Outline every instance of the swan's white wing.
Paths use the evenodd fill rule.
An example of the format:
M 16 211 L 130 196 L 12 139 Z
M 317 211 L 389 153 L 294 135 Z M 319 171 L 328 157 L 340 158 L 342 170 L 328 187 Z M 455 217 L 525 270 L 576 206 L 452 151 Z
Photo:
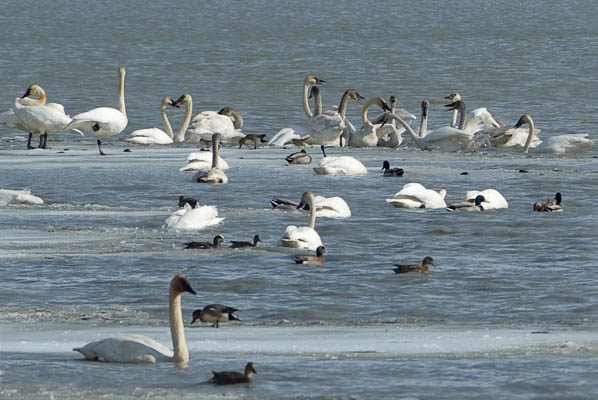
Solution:
M 135 363 L 153 363 L 163 361 L 172 361 L 173 355 L 172 351 L 160 343 L 144 335 L 131 334 L 114 337 L 112 337 L 92 342 L 80 348 L 72 349 L 84 355 L 87 359 L 108 362 Z
M 469 112 L 466 117 L 464 129 L 465 132 L 473 134 L 477 132 L 486 128 L 501 127 L 486 108 L 479 108 Z
M 301 139 L 301 136 L 292 128 L 283 128 L 276 133 L 268 142 L 268 145 L 279 147 L 283 147 L 288 144 L 294 139 Z
M 473 190 L 466 193 L 466 201 L 473 202 L 478 195 L 484 195 L 485 201 L 481 203 L 485 210 L 499 209 L 504 208 L 508 208 L 508 203 L 501 193 L 494 189 L 488 189 L 481 191 L 477 191 Z
M 299 227 L 292 225 L 287 227 L 281 240 L 281 244 L 286 247 L 290 247 L 315 251 L 318 247 L 323 245 L 319 235 L 315 230 L 309 227 Z
M 589 150 L 597 140 L 595 139 L 588 139 L 586 134 L 569 134 L 565 135 L 562 135 L 550 137 L 536 147 L 535 152 L 556 153 L 581 152 Z
M 99 138 L 104 138 L 113 136 L 121 132 L 126 128 L 128 121 L 126 116 L 118 110 L 110 107 L 99 107 L 86 112 L 75 115 L 67 128 L 78 129 L 84 132 Z
M 225 218 L 219 218 L 217 207 L 213 206 L 201 206 L 192 209 L 186 204 L 185 208 L 176 211 L 166 220 L 165 227 L 169 229 L 186 230 L 197 230 L 220 223 Z
M 195 116 L 192 120 L 190 130 L 193 131 L 202 136 L 207 134 L 220 133 L 222 136 L 222 140 L 230 139 L 232 137 L 238 137 L 240 133 L 235 133 L 233 121 L 227 116 L 221 115 L 214 111 L 203 111 Z M 204 138 L 210 140 L 212 136 Z
M 360 161 L 352 157 L 346 156 L 339 157 L 325 157 L 320 160 L 319 166 L 313 168 L 316 173 L 321 174 L 353 175 L 363 175 L 367 174 L 367 169 Z
M 307 127 L 308 128 L 307 133 L 316 144 L 323 144 L 332 143 L 338 140 L 346 126 L 345 122 L 338 112 L 331 112 L 317 115 L 308 120 Z
M 44 204 L 44 200 L 39 197 L 35 196 L 31 194 L 29 189 L 22 190 L 18 190 L 0 189 L 0 206 L 4 206 L 13 203 L 36 205 Z
M 387 202 L 394 202 L 398 201 L 410 206 L 405 208 L 420 208 L 422 204 L 426 208 L 446 208 L 446 204 L 443 197 L 440 193 L 430 189 L 427 189 L 422 185 L 418 183 L 408 183 L 398 192 L 395 194 L 394 199 L 387 200 Z M 418 207 L 412 207 L 417 205 L 418 201 L 420 203 Z
M 188 155 L 187 159 L 188 163 L 183 167 L 178 170 L 182 171 L 196 171 L 207 170 L 211 169 L 212 161 L 212 152 L 202 151 L 204 152 L 193 152 Z M 220 170 L 228 170 L 229 166 L 227 162 L 222 158 L 218 156 L 218 163 Z
M 151 128 L 136 130 L 131 133 L 131 137 L 126 139 L 126 141 L 134 143 L 143 144 L 170 144 L 174 142 L 165 131 L 155 127 Z
M 21 106 L 14 109 L 16 117 L 20 123 L 27 127 L 29 131 L 45 133 L 58 133 L 68 131 L 67 126 L 72 120 L 58 108 L 45 106 Z
M 332 218 L 347 218 L 351 216 L 351 212 L 349 207 L 345 200 L 340 197 L 334 197 L 326 198 L 322 196 L 315 196 L 316 215 L 317 217 Z

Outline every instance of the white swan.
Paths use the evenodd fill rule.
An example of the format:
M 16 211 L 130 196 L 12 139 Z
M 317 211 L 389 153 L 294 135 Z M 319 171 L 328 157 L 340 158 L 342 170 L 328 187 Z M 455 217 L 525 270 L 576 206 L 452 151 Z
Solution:
M 307 124 L 307 133 L 310 137 L 313 143 L 323 145 L 330 144 L 335 144 L 347 126 L 345 122 L 346 111 L 348 106 L 349 100 L 354 100 L 360 103 L 363 98 L 355 89 L 350 88 L 345 91 L 342 97 L 338 110 L 331 110 L 312 117 Z M 318 90 L 317 96 L 320 95 Z
M 337 196 L 328 198 L 318 195 L 314 197 L 314 204 L 316 208 L 316 218 L 346 218 L 351 217 L 351 211 L 345 200 L 341 197 Z M 278 198 L 269 201 L 274 209 L 294 210 L 305 211 L 311 211 L 308 204 L 306 202 L 303 207 L 298 208 L 299 204 L 292 201 Z
M 218 217 L 218 210 L 216 206 L 197 206 L 193 208 L 187 203 L 182 207 L 169 216 L 165 221 L 164 228 L 168 229 L 183 230 L 197 230 L 220 223 L 225 218 Z
M 225 106 L 218 111 L 218 114 L 226 116 L 230 118 L 236 131 L 241 131 L 242 128 L 244 124 L 244 120 L 241 114 L 236 110 L 232 107 L 228 106 Z
M 293 142 L 293 140 L 301 140 L 302 136 L 296 132 L 296 130 L 292 128 L 282 128 L 268 141 L 268 145 L 276 147 L 283 147 Z
M 556 153 L 579 152 L 589 150 L 596 141 L 596 139 L 588 139 L 586 134 L 569 134 L 565 135 L 554 136 L 547 139 L 536 147 L 533 152 Z M 533 140 L 535 133 L 535 128 L 533 120 L 530 115 L 524 114 L 520 118 L 513 128 L 518 128 L 522 125 L 527 124 L 529 127 L 529 134 L 523 149 L 524 153 L 527 153 Z
M 474 205 L 475 200 L 478 195 L 482 195 L 484 199 L 481 204 L 484 210 L 500 209 L 504 208 L 508 208 L 508 203 L 501 193 L 494 189 L 488 189 L 481 191 L 472 190 L 466 192 L 466 201 Z
M 125 104 L 124 88 L 126 71 L 122 65 L 118 70 L 118 109 L 107 107 L 99 107 L 86 112 L 75 115 L 67 128 L 78 129 L 97 138 L 97 143 L 100 155 L 105 155 L 101 149 L 101 143 L 100 139 L 108 138 L 117 135 L 126 128 L 128 121 Z
M 424 208 L 429 209 L 446 208 L 447 206 L 444 200 L 446 194 L 446 190 L 442 188 L 439 192 L 429 189 L 427 189 L 422 185 L 418 183 L 408 183 L 402 187 L 402 189 L 394 195 L 394 198 L 386 199 L 386 202 L 391 204 L 397 208 L 402 208 L 415 209 Z
M 211 151 L 201 151 L 190 153 L 187 157 L 187 164 L 179 169 L 179 171 L 198 171 L 207 170 L 211 169 L 213 156 Z M 229 165 L 223 158 L 218 155 L 218 164 L 220 169 L 224 171 L 229 169 Z
M 72 350 L 83 354 L 87 360 L 107 362 L 132 363 L 148 363 L 165 362 L 186 363 L 190 360 L 186 341 L 181 306 L 182 292 L 196 293 L 189 283 L 185 275 L 177 275 L 171 280 L 169 288 L 169 321 L 173 346 L 172 351 L 160 343 L 144 335 L 132 334 L 108 338 L 90 343 L 80 348 L 76 348 Z
M 194 182 L 205 183 L 220 184 L 224 184 L 228 183 L 228 179 L 226 175 L 223 170 L 219 168 L 219 157 L 218 153 L 219 149 L 219 145 L 221 141 L 221 135 L 218 133 L 214 133 L 212 136 L 212 165 L 210 171 L 202 170 L 196 173 L 193 179 Z
M 230 107 L 226 107 L 218 111 L 204 111 L 199 113 L 192 119 L 191 124 L 187 131 L 187 141 L 193 142 L 197 142 L 203 139 L 209 141 L 214 133 L 220 133 L 223 141 L 233 141 L 243 137 L 239 127 L 243 126 L 243 120 L 239 113 Z M 187 94 L 189 101 L 191 101 L 191 96 Z
M 126 141 L 139 144 L 169 144 L 173 143 L 174 134 L 166 112 L 168 107 L 176 107 L 174 101 L 169 97 L 164 97 L 162 100 L 160 109 L 165 131 L 162 130 L 156 127 L 136 130 L 131 133 L 131 137 L 126 139 Z
M 323 245 L 319 235 L 315 229 L 316 215 L 316 209 L 314 195 L 310 192 L 305 192 L 302 196 L 301 201 L 297 207 L 302 208 L 306 203 L 309 207 L 310 211 L 310 221 L 308 226 L 300 227 L 292 225 L 287 227 L 281 241 L 281 246 L 310 250 L 316 250 L 318 247 Z
M 369 100 L 363 105 L 361 115 L 363 125 L 359 132 L 350 136 L 349 141 L 349 146 L 354 147 L 377 147 L 379 138 L 377 131 L 381 125 L 372 123 L 368 118 L 368 111 L 371 106 L 376 105 L 384 111 L 391 111 L 391 108 L 387 104 L 384 98 L 380 97 L 376 98 L 373 98 Z
M 401 134 L 406 130 L 401 126 L 398 128 L 393 120 L 389 127 L 385 120 L 386 112 L 382 112 L 373 122 L 374 125 L 379 125 L 376 130 L 376 133 L 379 138 L 378 147 L 398 147 L 402 141 Z M 396 109 L 397 99 L 394 95 L 391 95 L 389 99 L 389 105 L 392 113 L 398 116 L 405 121 L 409 123 L 418 118 L 413 114 L 404 109 Z
M 464 130 L 469 133 L 475 133 L 481 130 L 491 128 L 498 128 L 502 126 L 491 114 L 486 108 L 478 108 L 467 113 L 465 120 Z M 450 127 L 457 127 L 457 121 L 459 114 L 459 108 L 452 108 Z M 444 98 L 447 99 L 447 104 L 451 104 L 462 100 L 460 93 L 454 93 Z M 405 119 L 400 114 L 399 117 Z
M 319 166 L 312 168 L 317 174 L 324 175 L 367 175 L 367 169 L 360 161 L 353 157 L 348 156 L 332 157 L 327 157 L 325 151 L 325 146 L 321 144 L 321 149 L 324 157 L 320 161 Z
M 20 190 L 0 189 L 0 206 L 5 206 L 9 204 L 17 204 L 38 205 L 45 204 L 42 198 L 32 195 L 30 189 Z

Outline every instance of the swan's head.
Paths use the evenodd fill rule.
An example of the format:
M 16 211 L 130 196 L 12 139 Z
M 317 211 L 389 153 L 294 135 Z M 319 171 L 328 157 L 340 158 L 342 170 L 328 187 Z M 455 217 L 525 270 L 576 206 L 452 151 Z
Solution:
M 447 111 L 458 110 L 463 112 L 466 108 L 465 102 L 461 100 L 457 100 L 447 104 L 445 106 L 447 109 Z
M 186 276 L 182 274 L 179 274 L 172 279 L 170 283 L 170 288 L 171 292 L 178 293 L 188 292 L 193 294 L 197 294 L 191 286 Z
M 256 371 L 252 362 L 248 362 L 246 365 L 245 370 L 244 372 L 245 376 L 249 378 L 253 373 L 257 374 L 257 371 Z
M 162 100 L 161 105 L 162 110 L 164 110 L 168 107 L 178 107 L 180 106 L 176 105 L 172 98 L 168 97 L 164 97 Z
M 425 100 L 424 99 L 421 103 L 422 114 L 425 118 L 428 114 L 428 112 L 430 105 L 429 101 Z
M 383 164 L 381 170 L 386 170 L 390 169 L 390 164 L 388 160 L 384 160 L 386 161 L 383 161 Z
M 31 84 L 27 89 L 25 93 L 21 98 L 30 97 L 41 97 L 39 98 L 46 96 L 46 93 L 44 89 L 40 86 L 36 84 Z
M 428 256 L 424 258 L 422 262 L 422 266 L 429 266 L 434 265 L 434 261 L 432 257 Z
M 320 79 L 313 75 L 310 75 L 306 77 L 304 83 L 309 86 L 314 85 L 320 85 L 325 83 L 326 81 Z
M 123 82 L 126 75 L 126 71 L 124 66 L 120 66 L 118 69 L 118 74 L 121 82 Z
M 533 122 L 533 121 L 530 115 L 526 114 L 525 114 L 521 116 L 518 121 L 514 126 L 514 128 L 518 128 L 523 125 L 526 124 L 532 124 Z
M 178 108 L 181 104 L 190 104 L 190 103 L 192 100 L 192 98 L 190 94 L 183 94 L 174 102 L 173 106 Z
M 322 257 L 325 253 L 326 251 L 325 246 L 318 246 L 316 250 L 316 254 L 318 257 Z
M 444 98 L 448 100 L 449 103 L 456 101 L 458 101 L 462 99 L 460 93 L 456 92 L 444 97 Z
M 393 112 L 392 111 L 391 109 L 388 105 L 386 101 L 383 97 L 378 97 L 380 98 L 375 99 L 374 104 L 378 105 L 383 111 Z
M 298 204 L 296 208 L 298 209 L 302 209 L 306 206 L 311 206 L 313 203 L 315 198 L 313 193 L 311 192 L 304 192 L 302 195 L 300 203 Z
M 360 104 L 362 104 L 363 100 L 365 100 L 365 98 L 359 94 L 356 90 L 351 88 L 346 91 L 348 94 L 350 99 L 354 100 Z

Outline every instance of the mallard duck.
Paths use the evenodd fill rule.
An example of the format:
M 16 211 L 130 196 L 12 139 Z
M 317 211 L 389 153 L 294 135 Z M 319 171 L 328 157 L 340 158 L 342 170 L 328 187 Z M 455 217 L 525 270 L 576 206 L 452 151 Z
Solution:
M 214 375 L 210 381 L 212 383 L 221 385 L 230 384 L 247 383 L 251 383 L 252 374 L 257 373 L 254 367 L 252 362 L 248 362 L 245 367 L 244 373 L 233 371 L 224 371 L 218 372 L 212 371 L 213 375 Z
M 202 309 L 198 309 L 193 312 L 192 316 L 193 318 L 191 324 L 193 324 L 196 320 L 200 320 L 202 322 L 212 323 L 212 327 L 218 328 L 220 322 L 241 321 L 233 313 L 239 310 L 238 309 L 220 304 L 211 304 L 206 306 Z
M 384 160 L 381 170 L 384 170 L 383 176 L 396 176 L 398 177 L 403 176 L 404 172 L 405 171 L 401 168 L 390 168 L 390 164 L 388 160 Z
M 253 238 L 253 242 L 243 241 L 231 241 L 232 243 L 231 248 L 239 248 L 254 247 L 258 247 L 258 242 L 261 242 L 261 238 L 257 233 Z
M 326 259 L 324 255 L 326 250 L 325 251 L 325 246 L 319 246 L 316 250 L 316 256 L 310 255 L 294 255 L 294 261 L 299 264 L 323 265 L 326 263 Z
M 195 242 L 195 241 L 184 243 L 185 249 L 195 248 L 196 249 L 205 249 L 220 248 L 221 244 L 224 240 L 223 236 L 219 235 L 216 235 L 213 240 L 213 243 L 207 242 Z
M 473 201 L 469 200 L 465 202 L 451 205 L 450 204 L 447 208 L 448 211 L 453 211 L 457 210 L 464 211 L 484 211 L 485 209 L 482 203 L 486 201 L 483 195 L 477 195 Z
M 287 156 L 285 159 L 289 164 L 310 164 L 312 160 L 311 156 L 307 154 L 306 150 L 302 149 L 301 151 L 293 153 Z
M 184 207 L 186 203 L 190 205 L 192 209 L 193 208 L 196 208 L 198 202 L 196 199 L 190 198 L 185 198 L 184 195 L 180 195 L 182 196 L 179 196 L 179 200 L 178 204 L 179 208 L 180 208 Z
M 417 272 L 422 273 L 427 275 L 429 272 L 429 266 L 434 265 L 434 261 L 432 257 L 427 256 L 423 260 L 421 265 L 413 264 L 392 264 L 395 266 L 394 271 L 396 274 L 412 272 Z
M 249 142 L 253 142 L 254 144 L 254 150 L 255 148 L 256 150 L 258 141 L 262 143 L 266 142 L 265 138 L 266 134 L 249 134 L 239 140 L 239 149 L 244 145 L 250 146 L 246 143 Z
M 561 193 L 557 192 L 554 199 L 549 199 L 544 203 L 536 202 L 533 206 L 533 211 L 544 212 L 562 212 L 563 208 L 561 204 L 562 198 Z

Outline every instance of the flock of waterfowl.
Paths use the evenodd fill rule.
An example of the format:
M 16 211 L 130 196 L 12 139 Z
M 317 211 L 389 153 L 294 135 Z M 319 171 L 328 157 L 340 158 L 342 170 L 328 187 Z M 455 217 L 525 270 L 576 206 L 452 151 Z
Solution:
M 531 117 L 523 114 L 512 128 L 504 126 L 485 109 L 477 109 L 468 113 L 465 102 L 458 93 L 447 96 L 447 108 L 452 112 L 450 125 L 432 130 L 427 127 L 430 105 L 428 101 L 422 101 L 420 125 L 417 134 L 410 124 L 415 116 L 404 110 L 396 110 L 396 99 L 393 95 L 389 105 L 382 96 L 367 100 L 352 88 L 345 90 L 338 108 L 323 111 L 320 87 L 325 81 L 311 75 L 304 80 L 302 101 L 307 120 L 306 131 L 301 133 L 289 128 L 282 129 L 267 142 L 270 146 L 307 145 L 320 146 L 323 156 L 313 171 L 318 174 L 363 175 L 368 173 L 367 168 L 353 156 L 328 156 L 325 149 L 333 146 L 370 147 L 415 146 L 422 149 L 459 150 L 494 147 L 521 148 L 525 153 L 530 150 L 562 152 L 586 150 L 595 142 L 584 135 L 563 135 L 540 140 Z M 181 170 L 194 172 L 193 181 L 198 183 L 227 184 L 229 180 L 225 172 L 230 166 L 218 155 L 221 142 L 238 141 L 239 147 L 255 148 L 266 141 L 265 135 L 242 134 L 243 116 L 230 106 L 217 111 L 204 111 L 192 118 L 192 96 L 185 94 L 176 100 L 165 97 L 159 106 L 165 129 L 152 128 L 135 130 L 126 141 L 140 144 L 164 144 L 187 141 L 211 144 L 212 150 L 191 153 Z M 99 152 L 102 156 L 101 140 L 121 133 L 128 123 L 125 101 L 125 67 L 118 69 L 118 108 L 101 107 L 69 117 L 59 103 L 48 103 L 45 91 L 38 85 L 31 85 L 22 97 L 15 100 L 13 109 L 0 116 L 2 127 L 21 130 L 29 133 L 28 148 L 33 134 L 40 134 L 40 147 L 45 148 L 47 134 L 69 132 L 96 137 Z M 182 292 L 196 294 L 184 275 L 176 275 L 169 284 L 169 317 L 173 351 L 148 337 L 140 335 L 126 335 L 97 341 L 75 349 L 88 359 L 109 362 L 187 362 L 189 358 L 181 308 Z M 289 225 L 280 239 L 281 246 L 312 251 L 316 254 L 297 254 L 292 259 L 299 264 L 324 265 L 326 248 L 315 227 L 317 218 L 349 218 L 352 212 L 345 200 L 339 197 L 324 198 L 308 191 L 303 193 L 299 202 L 279 198 L 271 200 L 272 208 L 310 212 L 307 226 Z M 496 190 L 468 191 L 463 202 L 447 205 L 445 201 L 446 191 L 429 189 L 418 183 L 410 182 L 386 202 L 397 208 L 420 209 L 444 208 L 450 211 L 481 211 L 508 208 L 507 200 Z M 180 196 L 177 210 L 165 220 L 164 228 L 197 230 L 220 223 L 217 207 L 199 204 L 197 200 Z M 196 320 L 211 323 L 217 328 L 219 323 L 238 319 L 234 314 L 237 309 L 220 304 L 212 304 L 193 312 L 193 324 Z M 213 382 L 218 384 L 248 382 L 255 371 L 252 363 L 248 363 L 244 373 L 214 372 Z M 43 201 L 27 192 L 2 189 L 0 193 L 0 205 L 16 202 L 42 205 Z M 395 264 L 395 273 L 415 272 L 428 274 L 435 261 L 427 255 L 420 265 Z M 178 131 L 174 132 L 166 114 L 167 108 L 186 106 L 185 118 Z M 532 205 L 534 211 L 559 212 L 563 210 L 561 194 L 557 193 L 554 199 Z M 186 249 L 220 249 L 224 240 L 223 235 L 216 235 L 211 242 L 193 241 L 183 244 Z M 346 111 L 353 102 L 362 104 L 365 99 L 361 112 L 362 126 L 358 131 L 347 118 Z M 313 158 L 303 149 L 286 157 L 288 164 L 310 164 Z M 386 177 L 402 177 L 406 172 L 401 168 L 391 168 L 389 161 L 384 161 L 381 169 Z M 251 241 L 232 241 L 230 248 L 256 248 L 261 239 L 256 233 Z M 381 109 L 381 114 L 372 122 L 367 115 L 373 105 Z M 309 98 L 314 98 L 314 112 L 310 109 Z M 406 131 L 409 141 L 401 137 Z

